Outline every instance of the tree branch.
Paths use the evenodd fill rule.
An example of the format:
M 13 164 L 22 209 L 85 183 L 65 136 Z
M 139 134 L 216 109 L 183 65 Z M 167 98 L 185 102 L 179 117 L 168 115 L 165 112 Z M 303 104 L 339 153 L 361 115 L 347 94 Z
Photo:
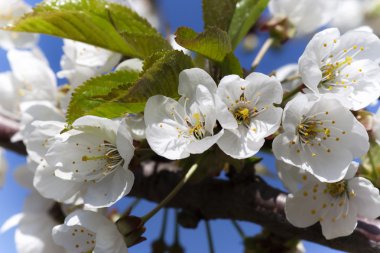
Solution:
M 233 180 L 229 181 L 216 179 L 207 179 L 200 183 L 185 186 L 178 194 L 167 206 L 184 209 L 186 215 L 180 219 L 182 225 L 189 227 L 195 227 L 200 219 L 231 219 L 254 222 L 264 227 L 273 233 L 278 235 L 285 239 L 289 239 L 298 238 L 318 243 L 333 248 L 350 252 L 380 252 L 380 220 L 370 221 L 362 219 L 358 222 L 358 226 L 352 235 L 331 240 L 324 239 L 319 224 L 313 226 L 305 229 L 297 228 L 293 226 L 286 220 L 284 212 L 284 206 L 286 194 L 277 189 L 271 187 L 258 177 L 253 176 L 249 177 L 244 176 L 238 180 Z M 178 174 L 166 171 L 145 178 L 140 171 L 135 171 L 135 183 L 130 195 L 156 202 L 161 201 L 175 186 L 178 182 L 180 178 Z M 302 212 L 304 207 L 300 206 L 300 212 Z
M 258 177 L 251 175 L 243 175 L 230 180 L 208 179 L 196 184 L 187 184 L 167 206 L 183 209 L 180 223 L 187 227 L 195 227 L 201 219 L 230 219 L 248 221 L 261 225 L 273 233 L 285 239 L 298 238 L 314 242 L 344 251 L 365 253 L 380 252 L 380 221 L 359 220 L 357 228 L 352 235 L 328 241 L 323 238 L 319 224 L 305 229 L 296 228 L 287 221 L 284 214 L 284 205 L 286 194 L 277 189 L 271 187 Z M 145 178 L 139 168 L 135 171 L 135 182 L 130 195 L 159 203 L 176 186 L 180 179 L 180 174 L 164 171 Z M 10 139 L 19 127 L 18 123 L 7 118 L 0 116 L 0 145 L 11 150 L 26 155 L 26 150 L 22 143 L 11 143 Z M 300 212 L 304 210 L 300 206 Z
M 14 143 L 10 142 L 11 137 L 18 131 L 19 127 L 19 123 L 15 121 L 0 115 L 0 146 L 20 154 L 25 155 L 27 154 L 26 149 L 23 143 L 22 142 L 18 142 Z

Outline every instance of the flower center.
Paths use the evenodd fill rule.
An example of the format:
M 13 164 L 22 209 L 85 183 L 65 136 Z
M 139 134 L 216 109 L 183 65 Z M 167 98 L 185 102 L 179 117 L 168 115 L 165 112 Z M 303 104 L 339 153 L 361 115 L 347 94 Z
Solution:
M 186 121 L 190 129 L 189 130 L 189 134 L 192 135 L 198 140 L 202 139 L 206 135 L 206 131 L 204 127 L 205 125 L 205 124 L 200 114 L 198 113 L 194 113 L 193 116 L 194 120 L 195 118 L 195 123 L 191 123 L 190 121 Z
M 327 192 L 333 197 L 336 198 L 340 197 L 345 193 L 347 192 L 347 181 L 345 180 L 340 181 L 335 183 L 328 183 L 326 187 Z
M 329 63 L 322 67 L 322 74 L 323 78 L 321 84 L 322 85 L 326 85 L 327 82 L 334 82 L 337 75 L 337 70 L 340 68 L 345 66 L 346 65 L 350 65 L 352 62 L 352 57 L 347 56 L 344 60 L 340 62 L 338 61 L 334 63 Z
M 101 147 L 105 148 L 105 154 L 100 156 L 88 156 L 86 155 L 82 156 L 82 161 L 86 162 L 87 161 L 100 160 L 104 160 L 105 161 L 105 165 L 101 173 L 105 176 L 113 172 L 117 167 L 122 165 L 124 161 L 124 160 L 119 153 L 116 147 L 116 146 L 105 141 L 101 146 Z
M 238 123 L 239 124 L 249 125 L 250 123 L 250 110 L 248 108 L 244 107 L 239 107 L 235 109 L 234 116 Z
M 328 90 L 332 90 L 334 88 L 346 88 L 357 83 L 355 76 L 357 75 L 355 73 L 351 74 L 352 69 L 343 73 L 345 67 L 350 66 L 353 62 L 354 58 L 359 54 L 364 51 L 364 47 L 356 45 L 354 45 L 350 48 L 346 48 L 336 53 L 336 55 L 331 54 L 323 59 L 322 60 L 322 65 L 321 69 L 322 75 L 322 79 L 319 85 L 319 88 L 324 88 Z M 364 71 L 360 68 L 356 69 L 360 74 Z M 328 43 L 324 43 L 322 47 L 327 47 Z M 337 44 L 337 39 L 332 42 Z
M 307 143 L 311 140 L 315 139 L 318 135 L 320 133 L 322 133 L 327 136 L 331 133 L 329 128 L 325 128 L 319 127 L 322 125 L 322 121 L 316 120 L 309 120 L 311 121 L 307 121 L 303 122 L 297 126 L 297 132 L 300 137 L 300 138 L 303 143 Z

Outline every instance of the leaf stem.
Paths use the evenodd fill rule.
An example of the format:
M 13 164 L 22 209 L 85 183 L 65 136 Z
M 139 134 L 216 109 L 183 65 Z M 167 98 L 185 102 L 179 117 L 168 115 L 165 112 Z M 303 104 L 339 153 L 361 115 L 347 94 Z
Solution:
M 252 63 L 251 67 L 251 71 L 254 71 L 257 67 L 269 49 L 273 44 L 274 40 L 273 38 L 269 37 L 264 43 L 256 56 L 253 62 Z
M 158 205 L 147 214 L 141 218 L 143 224 L 145 223 L 151 218 L 163 207 L 178 193 L 194 173 L 196 170 L 198 166 L 198 164 L 194 164 L 189 170 L 186 174 L 176 186 L 165 198 L 165 199 L 161 201 Z
M 207 220 L 205 220 L 205 224 L 207 236 L 209 248 L 209 252 L 211 253 L 215 253 L 214 245 L 212 237 L 211 229 L 209 223 L 209 221 Z
M 232 223 L 235 228 L 243 240 L 247 237 L 246 236 L 243 230 L 236 220 L 231 220 Z

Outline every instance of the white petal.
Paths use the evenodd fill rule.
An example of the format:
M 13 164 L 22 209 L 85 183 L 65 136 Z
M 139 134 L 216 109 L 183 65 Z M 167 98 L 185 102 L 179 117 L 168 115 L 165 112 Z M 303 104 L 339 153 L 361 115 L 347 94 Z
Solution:
M 95 183 L 90 183 L 88 186 L 87 192 L 83 195 L 84 201 L 89 206 L 98 208 L 111 206 L 123 197 L 130 192 L 134 182 L 134 175 L 131 171 L 126 168 L 120 168 L 113 173 L 108 175 L 104 179 L 99 182 Z
M 19 226 L 18 225 L 20 221 L 24 216 L 24 214 L 22 213 L 17 213 L 8 218 L 3 224 L 0 228 L 0 234 L 4 233 L 13 228 L 17 226 Z
M 24 253 L 43 253 L 47 252 L 62 253 L 66 253 L 65 249 L 53 243 L 51 232 L 52 228 L 57 224 L 46 212 L 41 214 L 26 214 L 19 224 L 19 227 L 16 231 L 15 236 L 15 240 L 17 252 Z
M 121 123 L 117 132 L 116 142 L 116 146 L 118 150 L 119 153 L 124 160 L 124 166 L 128 166 L 133 157 L 135 148 L 134 148 L 133 144 L 133 140 L 131 134 L 126 127 L 125 123 Z
M 284 133 L 277 136 L 275 138 L 273 141 L 272 146 L 273 152 L 277 160 L 281 160 L 286 163 L 294 166 L 301 167 L 302 167 L 303 160 L 300 152 L 301 148 L 297 145 L 292 145 L 291 142 L 294 141 L 298 141 L 297 137 L 293 134 L 289 132 L 290 133 Z
M 186 151 L 192 154 L 200 154 L 207 150 L 208 149 L 217 142 L 219 138 L 223 135 L 224 131 L 223 128 L 221 131 L 214 135 L 205 137 L 203 139 L 199 140 L 195 140 L 192 142 L 190 142 L 186 148 Z
M 215 94 L 217 89 L 215 81 L 212 78 L 209 74 L 202 69 L 198 68 L 194 68 L 190 69 L 187 69 L 182 71 L 179 76 L 179 80 L 178 93 L 182 96 L 190 98 L 194 96 L 195 92 L 196 89 L 198 85 L 202 85 L 206 87 L 212 94 Z
M 270 105 L 274 103 L 276 104 L 280 104 L 282 100 L 282 96 L 283 92 L 280 82 L 274 77 L 269 77 L 266 75 L 259 73 L 252 73 L 245 78 L 248 83 L 244 90 L 244 94 L 247 99 L 252 101 L 253 100 L 258 99 L 257 105 L 263 106 Z
M 379 189 L 373 186 L 369 180 L 359 177 L 355 177 L 348 181 L 348 188 L 354 192 L 354 197 L 351 198 L 351 202 L 356 206 L 358 211 L 358 215 L 371 219 L 374 219 L 380 216 L 380 200 Z
M 264 139 L 253 139 L 247 137 L 247 130 L 243 131 L 235 130 L 228 130 L 226 129 L 222 137 L 218 141 L 217 143 L 221 150 L 232 157 L 236 159 L 244 159 L 252 156 L 258 152 L 264 143 Z M 246 128 L 243 125 L 242 127 Z
M 54 169 L 46 164 L 44 161 L 38 167 L 35 173 L 34 182 L 33 181 L 34 186 L 42 196 L 46 198 L 53 199 L 59 202 L 65 202 L 77 193 L 81 191 L 82 187 L 82 183 L 72 182 L 74 181 L 63 180 L 59 178 L 54 175 Z
M 40 59 L 31 52 L 25 51 L 12 50 L 8 52 L 8 57 L 14 76 L 17 80 L 17 88 L 19 93 L 21 94 L 20 99 L 23 101 L 39 100 L 43 100 L 54 101 L 55 99 L 57 88 L 56 90 L 57 85 L 54 73 L 50 68 L 44 61 Z
M 319 183 L 313 184 L 308 184 L 294 194 L 289 194 L 286 201 L 285 206 L 285 211 L 286 217 L 290 223 L 297 227 L 305 228 L 310 226 L 319 221 L 320 219 L 326 211 L 325 203 L 327 203 L 327 199 L 326 194 L 322 194 L 323 184 Z M 302 207 L 302 210 L 299 208 Z M 316 187 L 314 186 L 319 185 Z
M 277 107 L 271 106 L 270 107 L 253 118 L 252 117 L 251 123 L 249 127 L 250 128 L 249 135 L 252 138 L 257 139 L 261 139 L 269 136 L 276 132 L 280 126 L 282 113 L 282 109 Z
M 355 206 L 351 205 L 351 202 L 345 201 L 347 202 L 343 205 L 341 207 L 338 201 L 334 205 L 334 207 L 329 207 L 330 209 L 326 216 L 321 220 L 322 232 L 325 238 L 329 240 L 339 237 L 346 236 L 352 234 L 357 224 L 357 212 Z
M 186 116 L 184 109 L 176 100 L 162 96 L 153 96 L 147 101 L 144 113 L 144 119 L 147 126 L 146 135 L 147 140 L 151 148 L 158 154 L 172 160 L 184 158 L 189 156 L 189 153 L 185 150 L 190 140 L 187 138 L 179 137 L 179 131 L 188 131 L 186 124 L 184 120 Z
M 198 109 L 205 119 L 205 125 L 204 127 L 208 132 L 213 133 L 213 130 L 216 125 L 216 118 L 217 116 L 216 111 L 216 107 L 213 94 L 211 94 L 209 90 L 204 86 L 202 85 L 198 85 L 196 89 L 196 94 L 195 96 Z
M 297 167 L 288 164 L 282 161 L 278 160 L 276 160 L 276 167 L 278 174 L 279 177 L 287 190 L 288 190 L 292 193 L 294 193 L 298 191 L 300 187 L 300 184 L 305 182 L 307 179 L 312 177 L 312 176 L 303 170 Z

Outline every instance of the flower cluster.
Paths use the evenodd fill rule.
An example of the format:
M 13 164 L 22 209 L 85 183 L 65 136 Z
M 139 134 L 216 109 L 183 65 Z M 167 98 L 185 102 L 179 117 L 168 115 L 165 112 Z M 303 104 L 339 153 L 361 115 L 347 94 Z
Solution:
M 231 71 L 223 65 L 234 57 L 221 62 L 212 62 L 212 56 L 202 68 L 175 68 L 175 88 L 178 94 L 171 97 L 162 89 L 159 95 L 156 88 L 143 100 L 140 95 L 136 108 L 127 108 L 115 118 L 96 111 L 83 113 L 68 125 L 64 120 L 70 116 L 69 102 L 83 83 L 91 83 L 91 79 L 106 74 L 131 74 L 141 81 L 146 73 L 150 80 L 159 67 L 167 68 L 165 60 L 154 61 L 166 52 L 159 52 L 144 61 L 136 58 L 125 59 L 122 54 L 81 42 L 64 39 L 60 71 L 54 73 L 43 53 L 37 45 L 38 35 L 0 31 L 0 47 L 6 50 L 11 71 L 0 73 L 0 115 L 19 123 L 19 130 L 12 138 L 12 142 L 22 141 L 26 147 L 27 164 L 16 171 L 15 178 L 32 191 L 25 204 L 24 211 L 10 218 L 1 228 L 1 233 L 17 225 L 15 240 L 20 253 L 71 252 L 126 253 L 131 244 L 142 240 L 143 225 L 151 216 L 151 212 L 143 217 L 118 217 L 107 214 L 107 209 L 130 193 L 135 182 L 137 167 L 145 177 L 164 169 L 177 172 L 192 162 L 188 173 L 168 197 L 154 211 L 165 205 L 186 182 L 201 163 L 234 173 L 252 162 L 254 156 L 260 156 L 260 151 L 273 152 L 279 177 L 289 191 L 285 205 L 286 219 L 295 226 L 304 228 L 319 222 L 326 240 L 349 235 L 356 229 L 358 218 L 375 219 L 380 216 L 380 192 L 371 182 L 361 176 L 357 159 L 365 156 L 370 148 L 380 144 L 380 110 L 374 115 L 368 114 L 372 124 L 364 125 L 361 116 L 368 105 L 376 103 L 380 95 L 380 39 L 370 30 L 364 28 L 351 30 L 341 35 L 337 28 L 329 28 L 315 34 L 306 47 L 297 64 L 286 65 L 269 75 L 256 72 Z M 273 20 L 267 23 L 272 37 L 268 40 L 282 43 L 291 38 L 289 31 L 295 29 L 298 36 L 310 33 L 332 20 L 339 1 L 311 0 L 271 0 L 269 6 Z M 0 26 L 8 26 L 31 9 L 21 0 L 0 2 Z M 142 15 L 153 12 L 144 1 L 109 0 L 135 10 Z M 191 52 L 177 44 L 171 34 L 166 46 L 182 51 L 181 56 L 191 59 Z M 107 91 L 112 95 L 114 90 L 105 85 L 103 94 L 91 97 L 91 102 L 108 101 Z M 3 184 L 6 165 L 0 148 L 0 187 Z M 146 16 L 153 26 L 158 26 L 157 16 Z M 57 78 L 66 79 L 67 85 L 57 86 Z M 112 98 L 112 103 L 123 108 L 123 101 Z M 114 224 L 123 219 L 127 228 L 123 229 Z M 133 83 L 117 83 L 118 87 L 132 87 Z M 207 178 L 217 174 L 205 171 Z

